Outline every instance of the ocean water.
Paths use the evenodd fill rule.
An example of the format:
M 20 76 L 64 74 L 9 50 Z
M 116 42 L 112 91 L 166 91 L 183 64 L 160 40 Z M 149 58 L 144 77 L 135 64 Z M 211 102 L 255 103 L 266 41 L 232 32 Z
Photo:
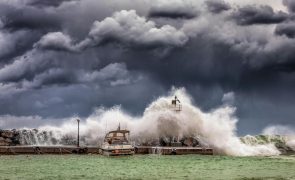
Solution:
M 215 179 L 228 180 L 232 179 L 255 180 L 269 179 L 274 180 L 291 180 L 295 179 L 295 156 L 252 157 L 215 156 L 186 155 L 172 156 L 150 155 L 141 155 L 118 157 L 106 157 L 98 155 L 42 155 L 38 156 L 34 155 L 21 155 L 17 156 L 0 156 L 0 179 L 62 179 L 203 179 Z

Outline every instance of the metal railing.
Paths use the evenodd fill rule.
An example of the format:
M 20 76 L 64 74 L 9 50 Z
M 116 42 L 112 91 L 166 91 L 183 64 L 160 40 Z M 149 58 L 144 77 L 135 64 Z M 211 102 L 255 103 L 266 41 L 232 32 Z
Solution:
M 172 106 L 172 110 L 177 111 L 181 111 L 182 109 L 182 105 L 181 104 L 177 104 Z

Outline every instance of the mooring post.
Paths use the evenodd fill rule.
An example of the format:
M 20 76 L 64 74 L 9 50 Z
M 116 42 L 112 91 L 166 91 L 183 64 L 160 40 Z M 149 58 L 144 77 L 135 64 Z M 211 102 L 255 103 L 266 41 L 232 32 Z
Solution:
M 79 147 L 79 125 L 80 121 L 81 120 L 77 119 L 78 126 L 78 130 L 77 141 L 77 147 Z

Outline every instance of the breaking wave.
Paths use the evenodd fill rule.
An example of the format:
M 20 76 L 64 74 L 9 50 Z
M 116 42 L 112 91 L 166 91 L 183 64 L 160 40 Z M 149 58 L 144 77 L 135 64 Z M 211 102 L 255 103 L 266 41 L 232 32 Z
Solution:
M 94 113 L 87 118 L 82 120 L 80 127 L 80 133 L 82 137 L 81 141 L 88 145 L 96 145 L 104 136 L 107 131 L 116 129 L 120 122 L 121 128 L 131 130 L 131 139 L 138 144 L 151 143 L 155 141 L 159 141 L 159 137 L 172 137 L 178 140 L 184 137 L 192 137 L 197 139 L 202 146 L 209 146 L 213 148 L 216 153 L 237 156 L 279 155 L 280 151 L 275 146 L 273 142 L 265 143 L 252 143 L 249 138 L 242 140 L 236 135 L 236 127 L 237 119 L 234 114 L 236 109 L 230 105 L 224 105 L 210 112 L 204 112 L 192 104 L 191 97 L 186 93 L 185 89 L 172 89 L 168 96 L 159 98 L 152 102 L 145 110 L 142 116 L 138 117 L 132 116 L 125 112 L 119 107 L 114 107 L 110 109 L 99 108 L 94 111 Z M 75 139 L 77 131 L 76 116 L 58 127 L 52 126 L 40 126 L 34 136 L 35 144 L 42 144 L 46 145 L 59 144 L 63 144 L 67 142 L 75 143 Z M 178 112 L 174 111 L 171 105 L 171 101 L 175 95 L 181 100 L 182 107 L 182 111 Z M 23 144 L 29 144 L 30 140 L 22 138 Z

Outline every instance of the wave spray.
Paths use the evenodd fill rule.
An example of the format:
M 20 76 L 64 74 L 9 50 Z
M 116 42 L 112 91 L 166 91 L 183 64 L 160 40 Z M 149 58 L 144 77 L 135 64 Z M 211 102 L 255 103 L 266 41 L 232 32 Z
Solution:
M 184 88 L 172 89 L 168 96 L 160 97 L 151 103 L 145 110 L 142 116 L 138 117 L 132 116 L 125 112 L 119 107 L 114 107 L 109 109 L 99 108 L 95 110 L 92 114 L 81 122 L 80 129 L 80 133 L 83 138 L 81 141 L 88 145 L 97 145 L 104 136 L 107 131 L 116 129 L 120 122 L 122 128 L 130 129 L 131 133 L 131 138 L 138 144 L 142 144 L 147 142 L 158 141 L 160 137 L 175 137 L 179 138 L 186 137 L 193 137 L 198 139 L 202 146 L 209 146 L 213 148 L 215 153 L 237 156 L 279 155 L 280 151 L 272 144 L 254 145 L 243 143 L 236 134 L 236 124 L 238 120 L 235 116 L 235 107 L 226 104 L 216 109 L 209 112 L 203 112 L 197 107 L 192 104 L 191 98 L 186 92 Z M 50 140 L 54 139 L 57 144 L 63 144 L 63 140 L 68 139 L 72 137 L 76 137 L 77 129 L 76 118 L 73 117 L 58 127 L 52 126 L 43 126 L 38 128 L 40 132 L 48 132 L 51 138 L 39 138 L 44 140 L 36 144 L 52 144 Z M 176 96 L 181 100 L 182 106 L 182 111 L 177 112 L 171 109 L 171 101 Z

